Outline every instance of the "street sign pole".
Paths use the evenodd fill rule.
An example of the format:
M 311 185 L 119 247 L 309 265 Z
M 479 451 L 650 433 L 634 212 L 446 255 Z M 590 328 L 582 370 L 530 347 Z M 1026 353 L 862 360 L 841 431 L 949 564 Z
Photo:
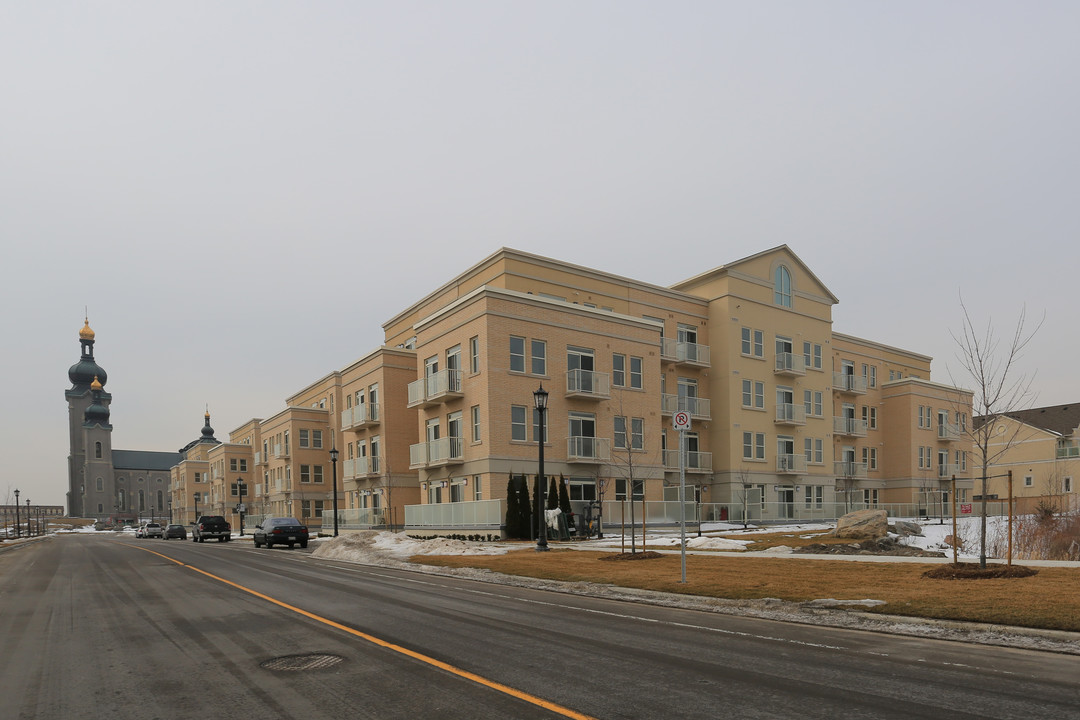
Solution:
M 686 519 L 685 512 L 686 508 L 685 499 L 685 457 L 686 449 L 685 436 L 691 425 L 690 414 L 684 411 L 678 411 L 673 416 L 673 426 L 679 433 L 679 465 L 680 487 L 679 491 L 681 544 L 681 583 L 686 583 Z

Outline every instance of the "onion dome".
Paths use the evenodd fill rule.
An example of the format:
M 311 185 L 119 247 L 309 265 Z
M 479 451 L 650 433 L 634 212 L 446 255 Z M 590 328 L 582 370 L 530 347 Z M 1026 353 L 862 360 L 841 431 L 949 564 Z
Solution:
M 95 336 L 94 331 L 90 327 L 88 323 L 88 317 L 85 321 L 84 327 L 80 330 L 79 334 L 80 340 L 94 340 Z
M 99 425 L 106 428 L 112 428 L 109 422 L 110 416 L 109 409 L 101 403 L 102 387 L 96 376 L 90 386 L 93 396 L 91 403 L 84 412 L 84 426 L 90 426 Z
M 201 442 L 211 442 L 216 443 L 220 442 L 214 437 L 214 430 L 210 424 L 210 416 L 208 409 L 205 414 L 205 423 L 202 429 L 202 433 Z

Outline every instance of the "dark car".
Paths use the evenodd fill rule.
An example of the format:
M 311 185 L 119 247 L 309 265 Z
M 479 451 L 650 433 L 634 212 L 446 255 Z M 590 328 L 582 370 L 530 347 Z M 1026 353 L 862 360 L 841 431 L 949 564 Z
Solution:
M 296 519 L 289 517 L 271 517 L 263 520 L 255 529 L 253 536 L 253 541 L 256 548 L 265 545 L 268 549 L 277 544 L 287 544 L 291 549 L 298 543 L 302 549 L 307 547 L 309 535 L 308 528 Z
M 187 532 L 184 526 L 179 524 L 168 524 L 164 531 L 164 539 L 178 538 L 179 539 L 186 540 Z

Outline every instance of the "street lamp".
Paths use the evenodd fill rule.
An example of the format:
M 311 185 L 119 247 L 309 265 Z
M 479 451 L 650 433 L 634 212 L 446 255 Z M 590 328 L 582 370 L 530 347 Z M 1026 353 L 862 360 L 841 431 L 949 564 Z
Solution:
M 25 500 L 26 505 L 27 533 L 28 537 L 32 536 L 31 526 L 30 507 L 30 499 Z
M 534 404 L 538 414 L 539 425 L 538 434 L 538 472 L 537 513 L 538 523 L 537 527 L 538 535 L 536 551 L 541 552 L 548 551 L 547 535 L 545 517 L 545 490 L 546 480 L 544 468 L 544 443 L 546 439 L 545 418 L 549 393 L 544 390 L 541 383 L 539 389 L 534 392 Z
M 330 451 L 332 466 L 333 498 L 333 536 L 337 538 L 339 533 L 338 520 L 338 503 L 337 474 L 336 467 L 338 459 L 338 451 L 335 446 Z
M 197 522 L 199 517 L 198 508 L 199 493 L 196 492 L 192 495 L 194 496 L 195 522 Z
M 238 478 L 237 483 L 238 497 L 239 499 L 237 508 L 238 510 L 240 521 L 240 536 L 244 537 L 244 516 L 246 508 L 244 503 L 245 487 L 242 478 Z
M 17 538 L 21 538 L 21 529 L 19 511 L 19 499 L 20 491 L 16 488 L 14 492 L 16 502 L 15 503 L 15 512 L 16 516 L 15 520 L 16 530 L 16 534 Z

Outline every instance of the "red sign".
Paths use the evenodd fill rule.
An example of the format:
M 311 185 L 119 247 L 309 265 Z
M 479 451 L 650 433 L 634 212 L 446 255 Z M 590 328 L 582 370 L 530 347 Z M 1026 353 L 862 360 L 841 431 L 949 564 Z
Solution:
M 969 504 L 961 504 L 960 507 L 961 514 L 972 514 L 972 504 L 968 503 Z

